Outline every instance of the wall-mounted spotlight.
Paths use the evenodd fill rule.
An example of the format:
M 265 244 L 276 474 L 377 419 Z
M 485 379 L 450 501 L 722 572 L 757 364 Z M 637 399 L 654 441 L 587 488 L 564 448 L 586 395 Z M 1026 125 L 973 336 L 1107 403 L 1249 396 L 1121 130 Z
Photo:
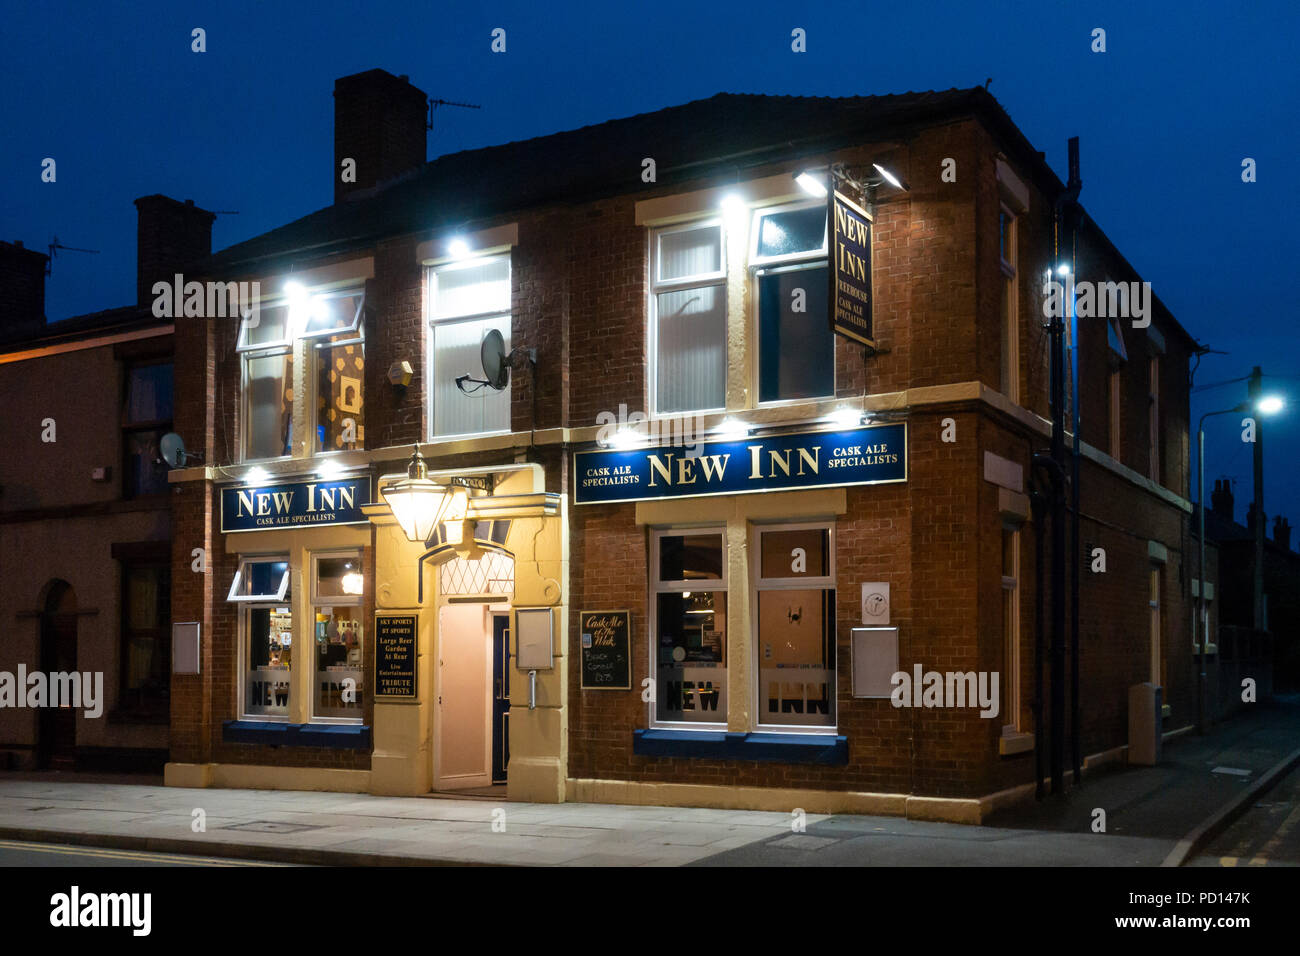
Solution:
M 803 191 L 815 197 L 820 198 L 826 197 L 828 191 L 825 182 L 825 175 L 824 171 L 819 172 L 807 170 L 803 170 L 795 174 L 795 181 Z
M 898 177 L 886 168 L 876 163 L 872 163 L 873 168 L 877 171 L 882 180 L 895 188 L 905 192 L 910 191 L 910 187 Z

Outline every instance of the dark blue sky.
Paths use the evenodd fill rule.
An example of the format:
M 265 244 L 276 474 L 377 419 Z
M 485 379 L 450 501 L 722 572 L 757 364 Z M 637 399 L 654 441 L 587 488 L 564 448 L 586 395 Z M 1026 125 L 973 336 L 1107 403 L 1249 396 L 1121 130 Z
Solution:
M 730 91 L 811 95 L 871 94 L 992 84 L 990 89 L 1063 178 L 1066 137 L 1080 135 L 1085 206 L 1193 335 L 1230 356 L 1207 356 L 1196 379 L 1208 384 L 1245 375 L 1258 363 L 1293 407 L 1272 425 L 1266 447 L 1267 511 L 1300 515 L 1300 336 L 1286 284 L 1297 272 L 1296 159 L 1300 154 L 1300 81 L 1295 59 L 1300 13 L 1294 0 L 1252 3 L 1016 2 L 823 3 L 812 6 L 773 2 L 580 5 L 498 2 L 491 5 L 399 2 L 19 3 L 8 0 L 0 43 L 8 90 L 0 105 L 4 193 L 0 237 L 43 250 L 56 234 L 65 245 L 102 249 L 100 256 L 66 252 L 55 260 L 46 298 L 51 321 L 130 302 L 134 296 L 135 197 L 158 192 L 240 215 L 218 217 L 213 246 L 221 248 L 325 206 L 332 197 L 332 89 L 334 78 L 374 67 L 405 74 L 431 96 L 482 104 L 482 111 L 440 109 L 429 139 L 429 156 L 533 136 Z M 1250 452 L 1234 419 L 1224 415 L 1209 422 L 1206 477 L 1235 476 L 1241 521 L 1250 491 Z M 1240 383 L 1194 394 L 1193 417 L 1243 400 L 1246 386 Z M 40 182 L 42 158 L 58 161 L 58 183 Z M 189 51 L 193 27 L 207 29 L 207 53 Z M 807 54 L 790 52 L 792 28 L 807 30 Z M 507 29 L 507 53 L 489 52 L 494 27 Z M 1258 182 L 1241 183 L 1242 158 L 1258 161 Z M 1091 53 L 1091 30 L 1107 31 L 1107 53 Z

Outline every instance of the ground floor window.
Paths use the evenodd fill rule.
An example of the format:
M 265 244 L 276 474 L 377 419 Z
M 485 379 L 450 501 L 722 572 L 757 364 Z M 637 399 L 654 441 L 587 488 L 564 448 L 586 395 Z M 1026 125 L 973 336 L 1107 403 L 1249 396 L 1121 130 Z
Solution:
M 170 567 L 166 562 L 122 561 L 122 576 L 121 687 L 119 708 L 130 712 L 166 715 L 170 688 L 170 643 L 168 630 L 170 618 Z
M 245 609 L 245 624 L 247 669 L 245 675 L 245 713 L 251 715 L 289 717 L 293 655 L 293 617 L 291 607 L 284 606 L 251 606 Z
M 1013 733 L 1019 730 L 1019 670 L 1020 612 L 1019 572 L 1020 564 L 1020 532 L 1016 526 L 1004 525 L 1001 538 L 1002 548 L 1002 619 L 1003 669 L 1000 685 L 1002 722 L 1004 733 Z
M 726 723 L 727 716 L 727 587 L 725 581 L 726 551 L 724 530 L 720 528 L 654 531 L 652 540 L 651 579 L 653 617 L 651 650 L 656 680 L 654 714 L 657 722 Z
M 312 562 L 312 600 L 315 658 L 313 705 L 313 717 L 362 719 L 363 661 L 362 651 L 364 635 L 362 597 L 364 589 L 360 552 L 314 554 Z
M 1158 564 L 1152 564 L 1149 573 L 1149 611 L 1150 682 L 1158 686 L 1163 686 L 1162 661 L 1162 644 L 1161 569 Z
M 241 561 L 227 597 L 228 601 L 242 604 L 241 637 L 243 664 L 243 710 L 245 715 L 289 717 L 291 678 L 294 653 L 292 601 L 288 556 L 279 555 L 245 559 Z
M 807 727 L 834 727 L 836 723 L 836 646 L 833 529 L 828 524 L 756 527 L 751 553 L 758 555 L 754 573 L 757 697 L 760 724 Z

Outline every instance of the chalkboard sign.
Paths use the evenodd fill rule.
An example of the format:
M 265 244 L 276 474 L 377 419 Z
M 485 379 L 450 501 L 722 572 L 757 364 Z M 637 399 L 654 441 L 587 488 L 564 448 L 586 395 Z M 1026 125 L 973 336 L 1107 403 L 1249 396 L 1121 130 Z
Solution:
M 418 620 L 416 615 L 376 615 L 375 640 L 375 697 L 414 701 L 417 697 L 417 626 Z
M 581 689 L 613 689 L 626 690 L 631 688 L 630 640 L 631 632 L 630 610 L 615 611 L 584 611 L 579 614 L 581 653 Z

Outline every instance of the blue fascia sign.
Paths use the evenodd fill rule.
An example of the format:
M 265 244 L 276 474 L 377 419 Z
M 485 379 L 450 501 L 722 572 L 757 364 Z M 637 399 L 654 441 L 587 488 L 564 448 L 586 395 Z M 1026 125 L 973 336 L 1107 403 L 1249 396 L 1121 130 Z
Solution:
M 653 446 L 635 449 L 575 452 L 576 505 L 739 494 L 767 491 L 903 482 L 907 480 L 906 422 L 897 422 L 843 430 L 780 435 L 700 444 L 693 447 Z
M 368 521 L 361 508 L 371 502 L 371 477 L 368 473 L 348 478 L 330 480 L 306 479 L 256 486 L 236 486 L 221 489 L 221 533 L 364 523 Z

